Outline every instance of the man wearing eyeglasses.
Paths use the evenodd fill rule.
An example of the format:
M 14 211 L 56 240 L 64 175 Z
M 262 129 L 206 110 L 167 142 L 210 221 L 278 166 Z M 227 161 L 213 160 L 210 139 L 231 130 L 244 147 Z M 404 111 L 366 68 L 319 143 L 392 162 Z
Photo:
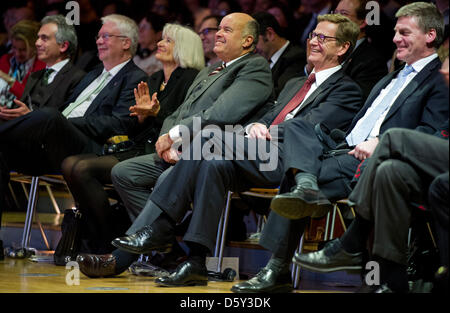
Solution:
M 4 171 L 16 170 L 25 174 L 36 175 L 60 172 L 60 166 L 65 157 L 76 154 L 85 153 L 92 153 L 101 154 L 103 146 L 110 137 L 117 135 L 126 135 L 137 126 L 137 118 L 129 116 L 129 107 L 135 103 L 133 90 L 140 81 L 144 81 L 148 76 L 131 61 L 137 47 L 138 31 L 136 23 L 127 17 L 119 15 L 111 15 L 102 18 L 103 23 L 96 40 L 99 58 L 103 63 L 86 75 L 75 88 L 71 96 L 64 104 L 62 114 L 55 108 L 43 108 L 19 117 L 4 125 L 0 125 L 0 151 L 5 161 L 0 163 L 9 167 Z M 0 183 L 0 189 L 5 187 L 5 178 Z M 0 190 L 0 195 L 5 194 Z
M 206 65 L 209 66 L 216 63 L 220 61 L 220 59 L 213 50 L 215 45 L 215 36 L 218 30 L 218 27 L 222 18 L 222 17 L 214 15 L 206 16 L 201 23 L 199 28 L 200 30 L 198 33 L 202 41 L 203 49 L 205 57 Z
M 269 248 L 282 266 L 287 268 L 308 222 L 310 217 L 319 218 L 327 214 L 332 208 L 330 201 L 345 198 L 350 194 L 352 187 L 351 181 L 357 169 L 361 170 L 368 161 L 378 144 L 378 136 L 395 127 L 413 129 L 426 133 L 434 133 L 448 118 L 448 90 L 439 72 L 441 65 L 436 52 L 443 39 L 444 25 L 442 15 L 432 3 L 415 2 L 401 8 L 396 15 L 398 19 L 393 40 L 398 49 L 397 58 L 405 62 L 406 66 L 402 69 L 389 74 L 376 84 L 360 112 L 355 116 L 348 132 L 323 128 L 297 120 L 285 127 L 285 144 L 295 148 L 301 144 L 301 149 L 296 149 L 294 158 L 284 160 L 286 171 L 280 187 L 280 194 L 272 199 L 271 207 L 272 211 L 266 224 L 260 242 L 265 247 Z M 336 240 L 327 245 L 320 252 L 306 255 L 299 253 L 295 254 L 294 262 L 314 270 L 332 270 L 338 268 L 362 268 L 362 250 L 366 242 L 361 240 L 362 236 L 357 236 L 351 243 L 344 247 L 344 241 Z M 364 215 L 357 216 L 352 224 L 356 233 L 366 228 L 375 217 L 363 208 Z M 385 249 L 387 255 L 393 256 L 392 250 Z M 311 55 L 317 52 L 311 47 Z
M 316 66 L 309 78 L 299 77 L 290 80 L 280 94 L 276 103 L 270 102 L 265 105 L 273 108 L 257 123 L 250 123 L 246 128 L 247 136 L 236 134 L 235 146 L 220 150 L 227 154 L 231 149 L 237 157 L 232 158 L 228 155 L 198 160 L 188 159 L 183 156 L 164 178 L 160 178 L 141 213 L 128 231 L 129 236 L 118 238 L 112 244 L 119 248 L 120 254 L 114 252 L 115 264 L 123 265 L 125 259 L 132 260 L 131 254 L 147 253 L 152 250 L 169 248 L 174 239 L 173 225 L 183 219 L 193 200 L 193 214 L 187 231 L 184 238 L 190 248 L 188 263 L 180 265 L 176 273 L 167 278 L 157 278 L 156 283 L 164 286 L 207 285 L 205 261 L 206 254 L 213 251 L 219 222 L 227 190 L 240 191 L 247 190 L 251 187 L 278 187 L 283 173 L 282 161 L 284 157 L 283 130 L 286 125 L 297 119 L 308 121 L 313 124 L 322 122 L 331 127 L 337 126 L 346 128 L 362 104 L 362 93 L 358 85 L 342 73 L 340 63 L 356 41 L 359 31 L 356 25 L 347 18 L 340 16 L 325 16 L 317 28 L 311 41 L 313 62 Z M 251 158 L 252 146 L 257 151 L 276 151 L 270 161 L 274 166 L 266 170 L 261 170 L 267 160 L 262 157 Z M 256 291 L 291 290 L 290 281 L 281 285 L 262 284 L 258 286 Z M 219 147 L 228 144 L 225 134 L 212 138 Z M 79 266 L 82 272 L 92 275 L 93 271 L 84 262 Z M 221 45 L 216 47 L 216 51 L 227 49 Z M 118 273 L 116 265 L 110 273 Z M 272 264 L 267 268 L 272 272 Z M 247 287 L 239 287 L 244 292 Z M 243 146 L 239 146 L 239 142 L 244 142 Z M 102 268 L 112 268 L 108 265 Z M 96 276 L 101 271 L 96 270 Z M 108 272 L 102 270 L 102 275 Z

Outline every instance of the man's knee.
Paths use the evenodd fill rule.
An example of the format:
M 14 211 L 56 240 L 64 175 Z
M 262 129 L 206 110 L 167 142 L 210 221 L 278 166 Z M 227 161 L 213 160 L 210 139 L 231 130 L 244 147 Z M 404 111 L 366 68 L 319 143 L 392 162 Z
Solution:
M 115 186 L 119 186 L 130 185 L 131 183 L 131 178 L 129 174 L 129 165 L 127 161 L 123 161 L 118 163 L 112 168 L 111 173 L 111 179 L 113 183 Z

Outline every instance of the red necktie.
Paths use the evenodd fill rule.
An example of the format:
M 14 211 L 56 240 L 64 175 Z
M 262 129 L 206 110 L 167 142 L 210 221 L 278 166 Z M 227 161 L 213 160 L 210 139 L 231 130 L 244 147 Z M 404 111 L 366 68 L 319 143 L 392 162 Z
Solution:
M 288 113 L 292 111 L 298 107 L 301 104 L 309 90 L 310 90 L 311 86 L 315 81 L 315 74 L 311 73 L 306 81 L 302 87 L 283 109 L 274 120 L 271 125 L 271 126 L 276 125 L 282 123 L 285 119 Z

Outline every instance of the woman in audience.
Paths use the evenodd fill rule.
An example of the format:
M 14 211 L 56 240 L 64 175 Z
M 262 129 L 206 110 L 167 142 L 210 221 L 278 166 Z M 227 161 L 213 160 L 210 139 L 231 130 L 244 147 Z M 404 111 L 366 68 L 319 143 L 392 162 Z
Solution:
M 155 151 L 154 145 L 159 135 L 159 131 L 165 118 L 174 112 L 183 101 L 189 87 L 200 69 L 204 68 L 204 58 L 201 40 L 197 34 L 189 28 L 175 24 L 166 24 L 163 30 L 162 40 L 158 43 L 156 57 L 163 65 L 163 69 L 150 76 L 147 83 L 141 82 L 135 90 L 136 104 L 130 108 L 131 115 L 137 116 L 141 128 L 134 134 L 128 134 L 131 140 L 107 147 L 103 156 L 91 155 L 77 155 L 66 158 L 62 164 L 63 175 L 75 200 L 77 208 L 82 212 L 85 221 L 86 231 L 83 235 L 85 242 L 83 250 L 87 250 L 93 253 L 107 253 L 113 250 L 110 241 L 117 236 L 118 227 L 120 223 L 114 220 L 107 193 L 104 189 L 104 185 L 111 183 L 110 174 L 112 167 L 117 163 L 123 160 L 143 154 Z M 143 104 L 142 98 L 151 99 L 152 106 Z M 127 222 L 125 228 L 130 227 Z
M 4 55 L 0 58 L 0 105 L 12 108 L 14 98 L 21 98 L 23 92 L 29 75 L 33 72 L 45 68 L 45 63 L 36 59 L 36 52 L 35 43 L 37 39 L 37 35 L 40 25 L 37 21 L 23 20 L 14 25 L 11 30 L 12 52 Z
M 139 46 L 136 55 L 133 59 L 136 65 L 150 75 L 162 69 L 162 63 L 156 58 L 157 50 L 157 43 L 161 40 L 162 32 L 165 22 L 165 18 L 154 13 L 150 12 L 139 22 Z

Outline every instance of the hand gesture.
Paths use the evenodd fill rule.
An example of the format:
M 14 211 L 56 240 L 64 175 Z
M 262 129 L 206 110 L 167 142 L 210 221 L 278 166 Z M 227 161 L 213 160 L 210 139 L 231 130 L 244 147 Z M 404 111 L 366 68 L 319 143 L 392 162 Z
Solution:
M 370 157 L 373 153 L 379 142 L 378 138 L 372 138 L 357 145 L 354 149 L 347 153 L 362 161 L 363 160 Z
M 30 112 L 30 110 L 25 103 L 22 102 L 16 99 L 13 99 L 14 103 L 18 106 L 17 108 L 9 109 L 10 108 L 0 106 L 0 118 L 6 120 L 11 120 L 15 118 L 26 114 Z
M 155 116 L 159 113 L 160 107 L 159 101 L 158 101 L 156 92 L 150 97 L 149 93 L 149 89 L 147 83 L 141 81 L 138 85 L 137 90 L 135 87 L 134 92 L 136 105 L 129 107 L 130 112 L 130 116 L 137 116 L 139 123 L 143 123 L 145 119 L 149 116 Z

